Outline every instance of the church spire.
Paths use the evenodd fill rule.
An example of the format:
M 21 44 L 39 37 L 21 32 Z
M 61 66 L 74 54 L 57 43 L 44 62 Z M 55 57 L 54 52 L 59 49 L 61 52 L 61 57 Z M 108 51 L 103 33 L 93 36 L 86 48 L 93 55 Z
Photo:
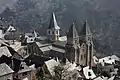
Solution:
M 61 29 L 60 28 L 57 23 L 54 12 L 53 11 L 52 15 L 49 25 L 48 29 L 53 29 L 53 28 L 57 29 Z
M 83 27 L 80 33 L 79 34 L 81 40 L 89 41 L 88 40 L 90 39 L 86 39 L 92 37 L 92 34 L 89 26 L 87 21 L 85 21 L 83 25 Z M 88 36 L 89 36 L 89 37 L 88 38 Z
M 82 29 L 80 33 L 80 35 L 91 35 L 92 34 L 87 21 L 85 21 Z
M 53 11 L 52 16 L 50 20 L 49 26 L 47 31 L 48 39 L 48 40 L 52 42 L 60 40 L 59 39 L 60 33 L 59 29 L 60 31 L 60 28 L 57 23 L 54 12 Z
M 85 42 L 85 43 L 87 47 L 86 50 L 87 48 L 86 52 L 85 56 L 86 54 L 86 64 L 85 62 L 86 66 L 89 66 L 91 68 L 93 61 L 92 57 L 93 59 L 93 47 L 92 34 L 88 24 L 87 21 L 85 21 L 82 29 L 79 35 L 80 35 L 80 40 L 84 42 Z
M 74 21 L 71 26 L 67 35 L 67 37 L 73 38 L 73 39 L 77 37 L 78 37 L 78 33 L 75 27 Z

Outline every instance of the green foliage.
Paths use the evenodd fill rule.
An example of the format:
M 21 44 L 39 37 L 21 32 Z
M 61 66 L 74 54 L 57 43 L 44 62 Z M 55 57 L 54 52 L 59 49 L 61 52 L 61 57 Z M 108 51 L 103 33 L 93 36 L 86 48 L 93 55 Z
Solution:
M 45 75 L 45 71 L 43 67 L 40 69 L 40 76 L 41 80 L 46 80 Z
M 63 67 L 59 66 L 55 66 L 54 73 L 55 71 L 55 77 L 54 75 L 52 79 L 55 80 L 62 80 L 63 70 L 64 70 Z

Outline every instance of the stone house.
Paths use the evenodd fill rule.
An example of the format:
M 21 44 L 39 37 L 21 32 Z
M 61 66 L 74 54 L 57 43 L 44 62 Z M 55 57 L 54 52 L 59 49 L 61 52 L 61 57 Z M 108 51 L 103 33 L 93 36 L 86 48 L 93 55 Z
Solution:
M 14 72 L 7 64 L 3 63 L 1 64 L 0 65 L 0 80 L 13 80 L 13 72 Z
M 19 68 L 19 71 L 15 73 L 14 74 L 14 79 L 23 80 L 25 78 L 29 79 L 27 80 L 32 80 L 32 76 L 31 78 L 32 74 L 31 76 L 32 72 L 32 69 L 27 66 L 25 62 L 21 62 L 21 64 Z

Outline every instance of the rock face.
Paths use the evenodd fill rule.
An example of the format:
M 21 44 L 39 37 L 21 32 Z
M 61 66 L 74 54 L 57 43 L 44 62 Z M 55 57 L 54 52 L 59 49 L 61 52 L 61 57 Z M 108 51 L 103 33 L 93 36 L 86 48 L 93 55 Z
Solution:
M 120 31 L 119 33 L 120 27 L 120 12 L 119 8 L 120 4 L 120 0 L 19 0 L 16 2 L 11 6 L 6 8 L 0 15 L 2 17 L 0 22 L 6 25 L 7 25 L 7 23 L 11 24 L 11 23 L 19 28 L 20 31 L 27 31 L 32 29 L 36 29 L 41 35 L 45 35 L 47 33 L 45 33 L 48 26 L 50 20 L 51 14 L 54 10 L 55 13 L 57 18 L 58 24 L 61 28 L 61 31 L 62 35 L 65 34 L 66 30 L 68 30 L 70 25 L 73 21 L 75 22 L 78 28 L 78 30 L 81 29 L 82 26 L 84 21 L 87 20 L 88 20 L 89 25 L 90 25 L 94 35 L 95 41 L 95 46 L 98 51 L 103 52 L 110 54 L 113 53 L 118 54 L 120 51 L 119 47 L 120 45 L 119 40 L 120 42 Z

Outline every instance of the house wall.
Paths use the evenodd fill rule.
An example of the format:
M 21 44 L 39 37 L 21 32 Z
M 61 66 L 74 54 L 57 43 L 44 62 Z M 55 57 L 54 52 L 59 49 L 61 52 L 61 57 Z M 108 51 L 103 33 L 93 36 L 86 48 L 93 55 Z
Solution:
M 29 79 L 27 80 L 32 80 L 31 77 L 31 70 L 30 72 L 26 72 L 26 75 L 23 73 L 18 74 L 18 79 L 22 80 L 27 77 Z
M 13 76 L 12 78 L 13 75 L 11 74 L 7 74 L 9 75 L 0 76 L 0 80 L 9 80 L 7 79 L 13 80 Z
M 43 55 L 40 53 L 42 53 L 39 48 L 36 44 L 37 43 L 31 43 L 27 45 L 28 53 L 30 54 L 34 54 L 39 56 Z

